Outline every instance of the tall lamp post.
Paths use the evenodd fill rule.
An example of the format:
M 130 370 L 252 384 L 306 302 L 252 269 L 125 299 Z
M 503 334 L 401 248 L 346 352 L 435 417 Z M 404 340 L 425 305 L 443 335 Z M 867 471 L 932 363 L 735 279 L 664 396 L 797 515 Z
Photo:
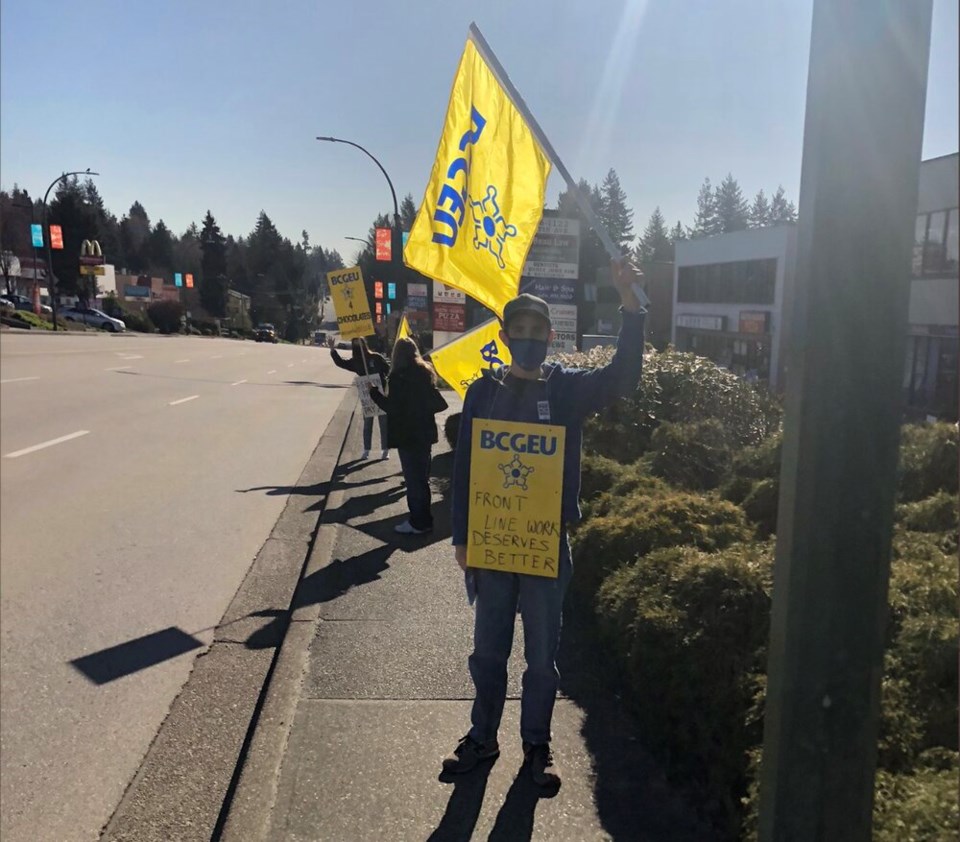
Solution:
M 49 232 L 47 200 L 50 192 L 55 185 L 69 177 L 78 175 L 99 176 L 100 174 L 88 168 L 84 171 L 77 171 L 64 173 L 52 182 L 48 187 L 42 200 L 44 233 L 46 241 L 48 280 L 52 311 L 52 330 L 57 331 L 57 322 L 58 304 L 56 286 L 56 280 L 53 273 L 52 262 L 51 240 Z
M 316 138 L 319 141 L 347 144 L 358 149 L 368 156 L 378 167 L 386 179 L 390 189 L 394 208 L 394 224 L 392 232 L 392 262 L 397 269 L 403 266 L 402 255 L 402 229 L 396 193 L 392 182 L 387 172 L 378 159 L 362 146 L 351 141 L 329 136 L 321 136 Z

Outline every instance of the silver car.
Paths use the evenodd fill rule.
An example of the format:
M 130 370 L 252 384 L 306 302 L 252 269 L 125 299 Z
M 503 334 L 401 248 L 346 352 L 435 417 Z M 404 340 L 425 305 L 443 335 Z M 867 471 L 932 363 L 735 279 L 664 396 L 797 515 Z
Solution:
M 82 322 L 83 324 L 98 328 L 102 328 L 110 332 L 121 332 L 126 330 L 126 325 L 122 320 L 111 317 L 99 309 L 77 305 L 60 309 L 58 315 L 66 321 Z

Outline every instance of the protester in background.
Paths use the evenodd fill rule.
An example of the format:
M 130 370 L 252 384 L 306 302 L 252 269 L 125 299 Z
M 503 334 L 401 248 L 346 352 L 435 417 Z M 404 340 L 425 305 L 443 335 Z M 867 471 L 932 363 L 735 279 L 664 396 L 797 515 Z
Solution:
M 546 787 L 560 786 L 560 777 L 551 746 L 551 720 L 560 677 L 555 664 L 560 638 L 562 603 L 573 570 L 566 528 L 580 518 L 579 502 L 582 425 L 591 414 L 636 389 L 642 369 L 644 311 L 632 288 L 641 275 L 625 263 L 613 263 L 613 279 L 621 298 L 622 326 L 617 351 L 610 363 L 594 370 L 568 369 L 557 363 L 545 363 L 548 347 L 554 336 L 547 302 L 524 293 L 505 304 L 500 337 L 512 354 L 512 365 L 485 374 L 470 386 L 465 397 L 455 452 L 452 503 L 452 539 L 456 560 L 466 574 L 468 595 L 475 606 L 474 648 L 467 663 L 476 690 L 471 729 L 442 765 L 447 773 L 465 773 L 499 754 L 498 732 L 507 690 L 507 665 L 512 648 L 515 617 L 519 607 L 524 630 L 526 670 L 522 682 L 520 733 L 525 760 L 535 784 Z M 545 424 L 565 426 L 559 570 L 557 578 L 467 567 L 468 514 L 470 505 L 472 433 L 475 419 L 490 419 L 528 425 L 532 433 Z
M 381 388 L 385 386 L 390 367 L 387 358 L 383 355 L 370 350 L 363 338 L 352 339 L 352 356 L 350 360 L 344 360 L 337 352 L 333 336 L 327 339 L 333 361 L 338 367 L 350 371 L 359 376 L 376 375 L 380 378 Z M 363 417 L 363 452 L 360 459 L 368 460 L 372 446 L 373 417 Z M 386 415 L 378 415 L 381 450 L 381 459 L 389 459 L 387 419 Z
M 438 435 L 435 414 L 447 408 L 447 403 L 437 390 L 435 373 L 430 365 L 422 358 L 414 341 L 408 338 L 397 339 L 394 346 L 386 396 L 371 385 L 371 398 L 388 414 L 388 446 L 397 448 L 405 481 L 409 518 L 394 528 L 399 534 L 416 535 L 430 532 L 433 527 L 429 481 L 432 445 L 438 441 Z

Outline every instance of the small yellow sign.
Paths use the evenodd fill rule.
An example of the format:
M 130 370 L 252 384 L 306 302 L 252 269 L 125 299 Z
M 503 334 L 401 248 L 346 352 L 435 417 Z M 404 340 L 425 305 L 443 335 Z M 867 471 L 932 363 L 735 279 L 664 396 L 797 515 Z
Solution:
M 363 281 L 362 273 L 359 266 L 327 273 L 328 283 L 337 318 L 339 333 L 343 339 L 352 339 L 374 335 L 373 321 Z
M 558 576 L 565 434 L 565 427 L 543 424 L 474 419 L 472 433 L 468 526 L 467 563 L 470 567 L 554 578 Z

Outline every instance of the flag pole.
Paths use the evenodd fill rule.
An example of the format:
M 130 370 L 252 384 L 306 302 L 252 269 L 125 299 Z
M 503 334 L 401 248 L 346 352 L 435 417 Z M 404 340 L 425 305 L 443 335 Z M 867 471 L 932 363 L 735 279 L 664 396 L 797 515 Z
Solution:
M 579 188 L 525 102 L 475 23 L 471 22 L 469 29 L 469 36 L 514 105 L 524 118 L 537 141 L 563 178 L 590 226 L 594 229 L 611 259 L 618 262 L 623 260 L 624 256 L 619 247 L 615 244 L 587 198 Z M 633 284 L 634 292 L 645 311 L 649 303 L 649 298 L 638 284 Z

